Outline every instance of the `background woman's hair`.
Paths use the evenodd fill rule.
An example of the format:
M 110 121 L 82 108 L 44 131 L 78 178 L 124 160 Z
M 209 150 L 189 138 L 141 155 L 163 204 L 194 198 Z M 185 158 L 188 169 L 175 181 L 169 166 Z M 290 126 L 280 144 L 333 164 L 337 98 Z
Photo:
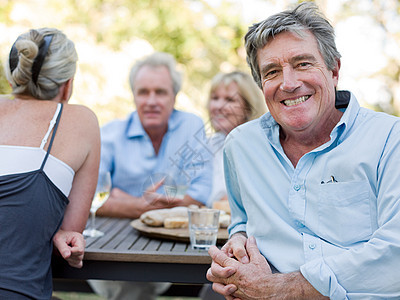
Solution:
M 33 29 L 19 36 L 14 45 L 18 52 L 18 55 L 15 69 L 11 71 L 10 66 L 10 59 L 5 65 L 5 70 L 6 76 L 12 87 L 12 93 L 15 95 L 21 94 L 43 100 L 51 100 L 57 95 L 61 84 L 74 77 L 76 70 L 76 63 L 78 59 L 75 47 L 73 42 L 67 38 L 65 34 L 58 30 L 53 28 L 41 28 L 39 29 Z M 32 77 L 32 66 L 39 53 L 39 49 L 44 40 L 44 36 L 53 35 L 39 73 L 36 84 Z

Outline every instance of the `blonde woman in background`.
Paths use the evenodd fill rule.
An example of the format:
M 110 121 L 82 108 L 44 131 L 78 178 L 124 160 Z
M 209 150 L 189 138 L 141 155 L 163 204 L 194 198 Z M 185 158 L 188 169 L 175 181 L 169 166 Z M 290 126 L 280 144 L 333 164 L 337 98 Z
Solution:
M 225 185 L 223 162 L 223 147 L 225 139 L 229 132 L 238 126 L 246 122 L 257 118 L 264 114 L 267 110 L 264 98 L 260 88 L 256 84 L 251 76 L 243 72 L 237 71 L 228 73 L 219 73 L 212 79 L 207 107 L 208 108 L 211 125 L 215 132 L 210 138 L 209 146 L 213 156 L 213 182 L 211 195 L 206 206 L 219 208 L 228 209 L 227 193 Z M 208 300 L 222 300 L 225 298 L 212 290 L 211 285 L 203 285 L 200 295 L 201 299 Z
M 224 141 L 228 133 L 236 127 L 246 122 L 257 118 L 264 114 L 267 110 L 264 98 L 260 88 L 256 84 L 250 75 L 239 71 L 227 73 L 219 73 L 212 79 L 207 107 L 208 108 L 211 125 L 215 133 L 211 136 L 209 146 L 214 156 L 213 173 L 213 186 L 211 195 L 206 205 L 211 206 L 215 201 L 226 199 L 226 191 L 224 177 L 222 153 Z
M 96 115 L 86 107 L 67 104 L 72 92 L 73 80 L 76 70 L 77 55 L 73 42 L 57 29 L 41 28 L 20 35 L 12 47 L 8 60 L 5 64 L 5 72 L 15 98 L 0 97 L 0 229 L 0 299 L 50 299 L 52 294 L 51 260 L 53 244 L 72 267 L 81 267 L 85 243 L 81 233 L 85 226 L 97 182 L 100 151 L 100 136 Z

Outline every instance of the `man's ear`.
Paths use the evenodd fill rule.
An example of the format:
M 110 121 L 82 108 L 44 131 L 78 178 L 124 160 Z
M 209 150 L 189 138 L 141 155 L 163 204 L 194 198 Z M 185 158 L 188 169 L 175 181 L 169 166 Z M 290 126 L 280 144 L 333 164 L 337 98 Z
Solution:
M 335 68 L 332 70 L 332 74 L 333 78 L 335 81 L 335 86 L 337 86 L 339 78 L 339 72 L 341 65 L 341 60 L 339 59 L 337 59 Z

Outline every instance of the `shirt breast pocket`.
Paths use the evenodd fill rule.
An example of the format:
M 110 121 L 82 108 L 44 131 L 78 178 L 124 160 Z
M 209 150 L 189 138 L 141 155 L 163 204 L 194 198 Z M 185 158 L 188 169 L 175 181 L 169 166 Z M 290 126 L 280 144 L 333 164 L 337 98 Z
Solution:
M 372 234 L 370 194 L 370 187 L 366 180 L 361 182 L 337 182 L 321 184 L 320 188 L 318 208 L 318 214 L 319 224 L 318 228 L 320 236 L 330 242 L 343 246 L 347 246 L 359 241 L 368 240 Z

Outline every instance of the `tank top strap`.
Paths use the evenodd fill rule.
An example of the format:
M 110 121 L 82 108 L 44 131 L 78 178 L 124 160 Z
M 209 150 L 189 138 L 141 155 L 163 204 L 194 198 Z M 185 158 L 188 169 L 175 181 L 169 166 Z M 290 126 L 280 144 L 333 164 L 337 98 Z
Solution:
M 42 141 L 40 148 L 43 149 L 46 143 L 52 129 L 54 128 L 52 136 L 48 147 L 47 152 L 40 168 L 41 171 L 43 169 L 51 150 L 51 149 L 55 136 L 58 126 L 62 111 L 63 107 L 63 104 L 59 103 L 57 106 L 57 108 L 52 120 L 51 119 L 50 124 L 47 132 L 45 136 Z
M 61 109 L 62 105 L 61 103 L 58 103 L 57 108 L 53 116 L 52 120 L 51 120 L 47 131 L 45 135 L 42 140 L 40 147 L 40 149 L 44 149 L 44 147 L 46 144 L 48 140 L 48 138 L 56 122 L 58 116 Z

